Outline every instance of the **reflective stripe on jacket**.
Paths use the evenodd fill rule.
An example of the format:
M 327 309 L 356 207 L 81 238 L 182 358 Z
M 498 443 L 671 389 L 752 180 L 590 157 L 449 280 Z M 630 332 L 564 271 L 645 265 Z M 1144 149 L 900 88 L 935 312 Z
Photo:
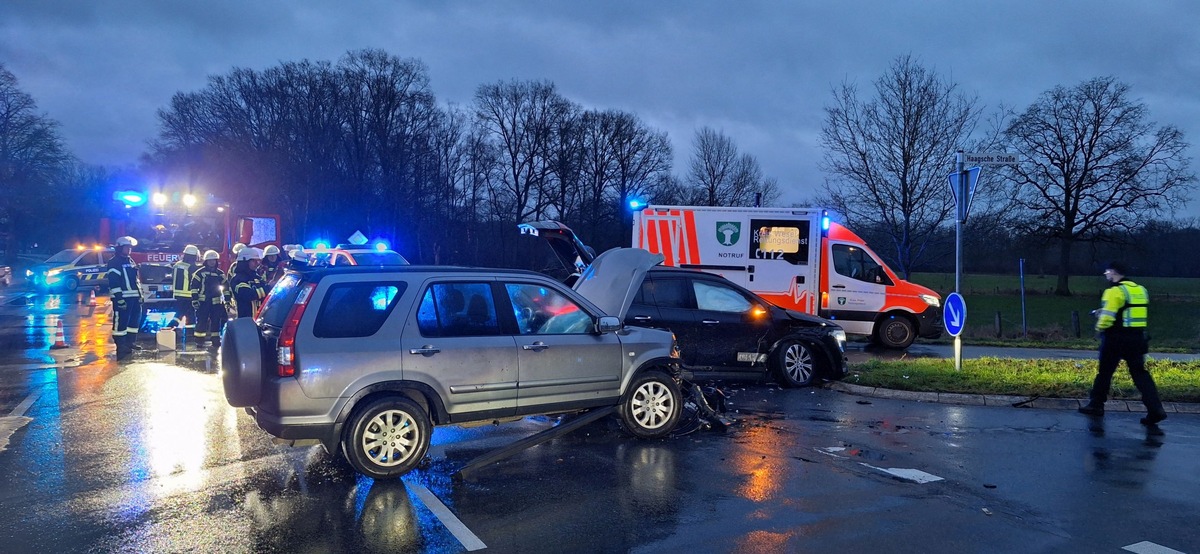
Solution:
M 192 287 L 192 279 L 194 271 L 192 264 L 179 260 L 172 266 L 173 276 L 172 280 L 173 298 L 190 298 L 194 297 L 194 291 Z
M 107 263 L 107 278 L 111 296 L 128 298 L 133 297 L 141 298 L 140 284 L 138 276 L 138 264 L 129 257 L 115 256 Z
M 1120 328 L 1143 329 L 1147 327 L 1148 321 L 1148 291 L 1143 287 L 1129 280 L 1123 280 L 1113 286 L 1105 290 L 1102 296 L 1102 307 L 1097 313 L 1096 330 L 1104 330 L 1112 328 Z

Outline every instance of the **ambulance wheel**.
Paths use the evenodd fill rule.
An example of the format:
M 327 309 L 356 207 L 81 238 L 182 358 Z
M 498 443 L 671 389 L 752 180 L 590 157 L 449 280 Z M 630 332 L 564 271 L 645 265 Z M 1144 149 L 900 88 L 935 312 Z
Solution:
M 877 324 L 874 339 L 881 345 L 888 348 L 903 349 L 911 345 L 916 337 L 915 329 L 911 320 L 907 316 L 896 314 L 889 314 Z
M 75 277 L 68 277 L 64 283 L 64 287 L 66 291 L 72 292 L 76 291 L 79 286 L 79 280 Z

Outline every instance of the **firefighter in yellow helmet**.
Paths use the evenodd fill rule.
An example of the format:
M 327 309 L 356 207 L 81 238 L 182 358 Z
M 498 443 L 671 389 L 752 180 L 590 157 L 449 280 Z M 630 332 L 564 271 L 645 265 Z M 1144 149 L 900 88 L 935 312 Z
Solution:
M 1148 350 L 1146 331 L 1148 322 L 1149 295 L 1146 289 L 1126 277 L 1126 270 L 1122 264 L 1114 262 L 1107 265 L 1103 275 L 1112 285 L 1102 294 L 1102 307 L 1096 311 L 1097 319 L 1095 327 L 1100 340 L 1098 372 L 1091 390 L 1089 404 L 1078 409 L 1084 414 L 1101 417 L 1104 412 L 1104 405 L 1108 398 L 1114 373 L 1121 360 L 1125 361 L 1132 380 L 1141 395 L 1143 403 L 1147 410 L 1147 415 L 1140 420 L 1143 425 L 1154 425 L 1167 418 L 1152 376 L 1146 371 L 1144 357 Z
M 228 287 L 226 285 L 225 272 L 218 267 L 220 256 L 215 250 L 206 250 L 203 255 L 202 265 L 193 273 L 191 287 L 195 294 L 192 304 L 196 311 L 197 317 L 194 334 L 197 347 L 203 348 L 206 341 L 211 340 L 212 347 L 219 347 L 221 330 L 227 318 L 228 313 L 225 306 Z
M 255 316 L 262 301 L 266 295 L 266 285 L 257 272 L 263 256 L 260 249 L 252 247 L 246 247 L 239 254 L 234 266 L 233 278 L 229 282 L 236 308 L 238 318 Z
M 175 318 L 167 325 L 171 329 L 181 325 L 186 329 L 190 330 L 194 328 L 196 314 L 192 304 L 196 292 L 191 286 L 193 274 L 199 267 L 200 252 L 197 246 L 189 244 L 183 250 L 182 256 L 172 267 L 172 295 L 176 305 Z
M 115 240 L 115 255 L 107 263 L 107 278 L 112 300 L 113 312 L 112 335 L 116 348 L 116 356 L 118 361 L 124 360 L 130 357 L 135 347 L 137 334 L 141 326 L 143 309 L 138 270 L 138 265 L 130 256 L 133 247 L 137 245 L 137 240 L 129 236 L 122 236 Z

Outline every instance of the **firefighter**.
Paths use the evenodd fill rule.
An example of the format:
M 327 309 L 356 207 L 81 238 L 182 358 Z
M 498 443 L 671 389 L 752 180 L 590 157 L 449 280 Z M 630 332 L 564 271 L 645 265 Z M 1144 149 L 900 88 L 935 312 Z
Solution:
M 308 267 L 307 254 L 302 245 L 297 244 L 288 249 L 288 259 L 287 264 L 289 268 L 296 269 L 302 269 Z
M 267 245 L 263 251 L 263 259 L 260 268 L 260 274 L 267 285 L 268 289 L 281 277 L 286 268 L 283 257 L 281 256 L 279 247 L 272 245 Z
M 1098 372 L 1091 390 L 1089 403 L 1078 410 L 1084 414 L 1101 417 L 1104 412 L 1104 405 L 1108 398 L 1114 373 L 1121 360 L 1125 361 L 1132 381 L 1141 395 L 1148 414 L 1139 421 L 1144 425 L 1151 426 L 1167 418 L 1152 376 L 1146 371 L 1144 357 L 1148 350 L 1146 331 L 1148 320 L 1149 295 L 1145 288 L 1126 278 L 1126 270 L 1122 264 L 1114 262 L 1105 267 L 1104 276 L 1112 285 L 1102 294 L 1102 307 L 1096 312 L 1097 318 L 1095 328 L 1100 339 Z
M 112 300 L 113 312 L 112 338 L 116 346 L 116 356 L 119 361 L 129 358 L 135 348 L 137 335 L 142 322 L 142 300 L 138 275 L 138 264 L 129 257 L 133 247 L 137 245 L 137 240 L 129 236 L 122 236 L 117 239 L 115 245 L 115 254 L 107 264 L 107 278 Z
M 236 306 L 236 317 L 253 317 L 257 312 L 259 307 L 267 292 L 266 283 L 260 278 L 258 271 L 262 258 L 262 251 L 253 247 L 245 247 L 239 254 L 233 267 L 234 271 L 233 277 L 229 283 Z
M 184 328 L 188 330 L 194 329 L 196 317 L 193 301 L 195 297 L 195 291 L 191 286 L 193 274 L 199 267 L 198 261 L 200 256 L 200 252 L 197 246 L 188 244 L 184 249 L 181 259 L 173 265 L 172 293 L 176 306 L 175 318 L 169 323 L 168 328 L 175 328 L 179 326 L 182 319 Z
M 212 348 L 220 347 L 220 333 L 228 315 L 225 305 L 228 287 L 226 285 L 225 273 L 219 268 L 219 254 L 214 250 L 204 251 L 202 265 L 192 274 L 191 289 L 196 292 L 192 302 L 198 318 L 194 334 L 197 347 L 204 348 L 206 340 L 211 340 Z
M 226 277 L 227 281 L 232 278 L 235 266 L 238 260 L 238 256 L 242 250 L 246 248 L 245 244 L 239 242 L 234 244 L 231 250 L 232 251 L 233 259 L 228 268 L 226 268 Z

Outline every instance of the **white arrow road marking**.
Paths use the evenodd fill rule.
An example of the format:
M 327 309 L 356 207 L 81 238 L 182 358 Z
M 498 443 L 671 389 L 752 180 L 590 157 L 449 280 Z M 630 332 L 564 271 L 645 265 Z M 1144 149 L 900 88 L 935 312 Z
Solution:
M 900 468 L 879 468 L 862 462 L 861 465 L 892 475 L 901 479 L 915 482 L 921 484 L 943 480 L 943 478 L 916 469 Z
M 455 516 L 451 510 L 447 507 L 428 489 L 420 484 L 405 481 L 407 485 L 416 495 L 434 514 L 459 542 L 469 551 L 485 549 L 486 545 L 475 535 Z
M 1138 543 L 1132 544 L 1124 547 L 1121 549 L 1139 554 L 1185 554 L 1185 553 L 1147 541 L 1143 541 Z
M 900 468 L 879 468 L 863 462 L 858 462 L 864 466 L 888 474 L 901 479 L 921 484 L 943 480 L 943 478 L 916 469 Z M 815 449 L 820 453 L 837 458 L 847 458 L 839 453 L 846 451 L 847 447 L 824 447 Z

